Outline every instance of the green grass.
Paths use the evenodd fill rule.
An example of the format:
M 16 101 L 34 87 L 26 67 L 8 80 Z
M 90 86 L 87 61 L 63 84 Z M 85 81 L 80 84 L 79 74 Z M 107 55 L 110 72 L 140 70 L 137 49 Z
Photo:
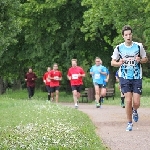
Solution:
M 78 150 L 86 150 L 87 148 L 91 150 L 106 150 L 105 146 L 104 146 L 99 138 L 95 132 L 95 127 L 87 115 L 75 109 L 63 106 L 60 104 L 46 102 L 46 93 L 38 92 L 33 100 L 26 100 L 27 95 L 26 91 L 22 91 L 18 92 L 15 92 L 9 92 L 6 94 L 0 96 L 0 149 L 6 150 L 4 149 L 18 150 L 22 149 L 27 150 L 27 149 L 32 150 L 41 150 L 45 149 L 52 150 L 71 150 L 69 149 Z M 61 95 L 61 100 L 64 101 L 68 99 L 63 92 Z M 73 100 L 70 94 L 71 101 Z
M 15 91 L 9 90 L 6 92 L 7 93 L 1 96 L 3 97 L 15 99 L 22 100 L 27 100 L 28 98 L 27 90 L 25 89 L 23 90 Z M 72 93 L 60 92 L 59 97 L 59 102 L 73 102 Z M 46 101 L 47 99 L 47 92 L 43 92 L 39 90 L 35 90 L 35 94 L 33 98 L 34 99 L 42 101 Z
M 47 93 L 35 90 L 35 97 L 31 101 L 27 99 L 27 90 L 13 91 L 9 90 L 6 94 L 0 96 L 0 149 L 6 150 L 4 149 L 18 150 L 23 149 L 36 150 L 34 149 L 41 150 L 45 149 L 52 150 L 86 150 L 87 148 L 91 150 L 106 150 L 107 148 L 103 145 L 101 141 L 95 132 L 95 127 L 87 115 L 75 109 L 63 106 L 60 104 L 46 102 L 47 98 Z M 141 99 L 141 107 L 150 107 L 149 86 L 150 85 L 149 80 L 144 80 L 143 85 L 143 93 Z M 105 98 L 104 105 L 120 105 L 120 93 L 118 88 L 116 84 L 116 95 L 114 100 L 110 97 L 107 101 Z M 60 95 L 59 102 L 73 102 L 72 94 L 66 94 L 65 92 L 61 92 Z M 91 104 L 95 103 L 93 101 Z

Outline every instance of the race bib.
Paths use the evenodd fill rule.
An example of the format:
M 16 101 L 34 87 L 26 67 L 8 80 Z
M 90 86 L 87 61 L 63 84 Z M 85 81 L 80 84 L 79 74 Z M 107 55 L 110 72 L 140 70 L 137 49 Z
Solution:
M 72 79 L 78 79 L 78 74 L 72 74 Z
M 126 66 L 135 66 L 136 64 L 135 58 L 133 57 L 128 57 L 130 58 L 126 58 L 124 64 Z
M 95 76 L 95 79 L 100 79 L 100 74 L 95 74 L 94 78 Z
M 59 80 L 59 77 L 58 76 L 54 76 L 54 80 Z

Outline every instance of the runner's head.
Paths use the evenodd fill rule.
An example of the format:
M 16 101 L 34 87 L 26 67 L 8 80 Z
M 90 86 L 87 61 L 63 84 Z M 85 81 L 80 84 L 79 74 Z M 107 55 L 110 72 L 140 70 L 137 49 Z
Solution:
M 129 25 L 125 25 L 122 29 L 122 35 L 124 39 L 126 45 L 129 46 L 132 44 L 132 29 Z
M 48 73 L 51 69 L 51 67 L 47 67 L 47 68 Z
M 77 59 L 73 59 L 71 60 L 72 64 L 72 67 L 76 67 L 77 65 Z
M 102 62 L 100 58 L 98 56 L 97 58 L 96 56 L 95 61 L 96 66 L 102 65 L 101 64 Z
M 30 66 L 28 72 L 31 73 L 32 72 L 32 68 Z
M 58 70 L 58 65 L 59 64 L 55 63 L 53 65 L 53 70 Z

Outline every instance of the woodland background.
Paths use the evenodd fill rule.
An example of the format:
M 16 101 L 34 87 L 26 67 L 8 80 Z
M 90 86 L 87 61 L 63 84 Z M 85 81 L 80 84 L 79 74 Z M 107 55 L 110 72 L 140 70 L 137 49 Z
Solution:
M 114 47 L 121 42 L 123 42 L 123 38 L 121 36 L 121 30 L 124 25 L 129 24 L 133 29 L 134 42 L 135 41 L 143 43 L 147 53 L 148 59 L 150 56 L 150 0 L 70 0 L 1 0 L 0 3 L 0 75 L 0 94 L 4 93 L 9 88 L 16 90 L 23 88 L 25 88 L 24 76 L 30 66 L 32 67 L 34 72 L 37 74 L 38 78 L 36 86 L 38 88 L 43 88 L 42 76 L 46 72 L 46 68 L 53 65 L 53 63 L 58 63 L 59 67 L 63 74 L 63 79 L 61 83 L 61 89 L 65 91 L 69 91 L 69 83 L 66 77 L 67 71 L 71 65 L 70 61 L 73 57 L 78 59 L 78 65 L 82 66 L 87 74 L 84 80 L 84 86 L 88 87 L 92 86 L 92 81 L 89 72 L 90 67 L 93 65 L 95 57 L 98 56 L 102 59 L 103 63 L 110 71 L 110 80 L 108 86 L 114 86 L 115 80 L 114 75 L 117 69 L 110 66 L 111 57 Z M 144 77 L 149 77 L 150 72 L 149 62 L 143 66 Z

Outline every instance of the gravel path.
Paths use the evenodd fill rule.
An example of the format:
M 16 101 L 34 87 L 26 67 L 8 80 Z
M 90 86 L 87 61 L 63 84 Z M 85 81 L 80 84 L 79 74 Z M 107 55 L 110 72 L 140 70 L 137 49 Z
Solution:
M 118 106 L 114 106 L 102 105 L 102 108 L 95 108 L 95 104 L 90 104 L 80 103 L 79 106 L 78 110 L 83 112 L 87 114 L 95 125 L 96 127 L 96 131 L 97 133 L 103 141 L 104 144 L 112 150 L 150 150 L 150 109 L 148 108 L 141 108 L 138 110 L 139 116 L 139 121 L 133 125 L 133 130 L 129 132 L 125 131 L 127 123 L 126 118 L 125 109 L 122 108 Z M 74 104 L 62 104 L 69 106 L 74 108 Z

